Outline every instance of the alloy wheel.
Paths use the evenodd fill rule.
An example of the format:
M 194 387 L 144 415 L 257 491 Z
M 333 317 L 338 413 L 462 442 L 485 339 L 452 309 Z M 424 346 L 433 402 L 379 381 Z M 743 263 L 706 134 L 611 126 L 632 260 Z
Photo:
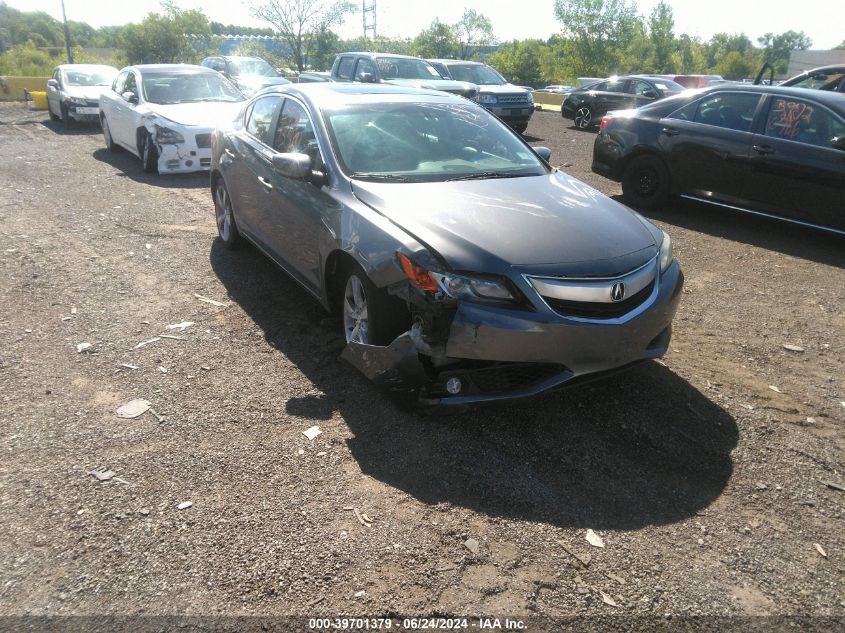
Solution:
M 347 343 L 352 342 L 364 344 L 369 344 L 369 330 L 367 298 L 363 284 L 356 274 L 352 274 L 348 278 L 344 292 L 343 301 L 343 312 L 344 332 Z
M 577 127 L 583 129 L 589 127 L 591 121 L 592 115 L 591 110 L 587 107 L 582 107 L 577 110 L 575 116 L 574 120 Z
M 232 211 L 231 202 L 225 187 L 222 182 L 217 186 L 215 200 L 215 212 L 218 231 L 221 238 L 225 241 L 230 241 L 232 230 Z

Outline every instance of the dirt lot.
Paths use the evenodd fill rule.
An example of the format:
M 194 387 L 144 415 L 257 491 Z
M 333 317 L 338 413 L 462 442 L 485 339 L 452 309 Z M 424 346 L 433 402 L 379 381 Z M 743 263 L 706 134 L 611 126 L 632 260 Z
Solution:
M 338 357 L 343 341 L 314 301 L 254 250 L 228 253 L 217 243 L 207 177 L 146 176 L 133 156 L 108 153 L 96 128 L 63 133 L 41 114 L 3 103 L 0 107 L 0 297 L 2 301 L 0 521 L 0 615 L 180 614 L 195 615 L 505 615 L 533 622 L 566 616 L 634 616 L 661 621 L 691 615 L 845 616 L 845 493 L 823 482 L 845 482 L 845 240 L 690 203 L 650 216 L 671 235 L 688 279 L 668 357 L 605 381 L 512 406 L 480 409 L 461 416 L 424 416 L 399 410 Z M 537 113 L 529 128 L 530 142 L 551 147 L 555 164 L 610 195 L 619 187 L 589 172 L 593 135 L 568 129 L 558 114 Z M 147 398 L 156 412 L 121 420 L 114 411 L 132 398 Z M 87 472 L 103 465 L 117 477 L 101 483 Z M 588 528 L 604 539 L 603 549 L 586 542 Z M 301 432 L 314 424 L 323 432 L 311 442 Z M 225 303 L 222 307 L 199 301 L 194 293 Z M 351 507 L 373 519 L 362 526 Z M 168 325 L 193 321 L 183 332 Z

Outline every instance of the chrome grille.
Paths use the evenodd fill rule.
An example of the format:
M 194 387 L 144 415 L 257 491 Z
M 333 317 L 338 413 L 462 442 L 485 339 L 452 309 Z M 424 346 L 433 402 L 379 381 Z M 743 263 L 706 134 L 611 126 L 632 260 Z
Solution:
M 528 101 L 527 95 L 516 94 L 518 95 L 503 95 L 497 96 L 498 103 L 503 104 L 520 103 L 524 103 Z

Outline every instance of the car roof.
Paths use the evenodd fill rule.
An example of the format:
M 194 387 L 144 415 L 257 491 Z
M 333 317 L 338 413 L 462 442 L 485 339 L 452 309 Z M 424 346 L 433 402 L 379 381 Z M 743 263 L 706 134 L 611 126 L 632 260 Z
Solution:
M 776 94 L 789 95 L 797 98 L 812 99 L 840 111 L 845 111 L 845 94 L 831 91 L 796 87 L 759 85 L 736 83 L 723 83 L 700 90 L 702 94 L 720 91 L 745 92 L 759 92 L 769 94 Z
M 302 97 L 318 107 L 328 107 L 359 103 L 369 103 L 382 101 L 393 102 L 417 102 L 467 104 L 467 99 L 437 90 L 419 89 L 383 84 L 338 83 L 334 82 L 294 83 L 272 86 L 264 89 L 258 94 L 263 95 L 276 93 L 289 94 Z
M 71 69 L 72 70 L 93 69 L 101 69 L 106 68 L 118 70 L 112 66 L 105 64 L 95 64 L 81 63 L 79 64 L 62 64 L 56 67 L 61 70 Z
M 126 67 L 134 69 L 142 74 L 159 73 L 165 72 L 175 74 L 208 73 L 215 73 L 217 72 L 207 67 L 188 64 L 142 64 Z
M 343 56 L 350 55 L 367 56 L 372 58 L 377 57 L 389 58 L 406 59 L 411 59 L 423 61 L 427 61 L 421 58 L 413 56 L 389 53 L 367 52 L 346 52 L 339 54 Z
M 223 55 L 218 56 L 226 60 L 247 61 L 267 61 L 262 58 L 255 56 L 243 56 Z

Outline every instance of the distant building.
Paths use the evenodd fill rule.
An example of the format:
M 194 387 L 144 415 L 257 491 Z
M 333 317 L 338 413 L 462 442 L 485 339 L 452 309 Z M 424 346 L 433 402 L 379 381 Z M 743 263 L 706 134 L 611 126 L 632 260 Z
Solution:
M 818 67 L 838 64 L 845 65 L 845 50 L 803 50 L 791 52 L 787 73 L 787 77 L 792 77 L 807 70 Z

